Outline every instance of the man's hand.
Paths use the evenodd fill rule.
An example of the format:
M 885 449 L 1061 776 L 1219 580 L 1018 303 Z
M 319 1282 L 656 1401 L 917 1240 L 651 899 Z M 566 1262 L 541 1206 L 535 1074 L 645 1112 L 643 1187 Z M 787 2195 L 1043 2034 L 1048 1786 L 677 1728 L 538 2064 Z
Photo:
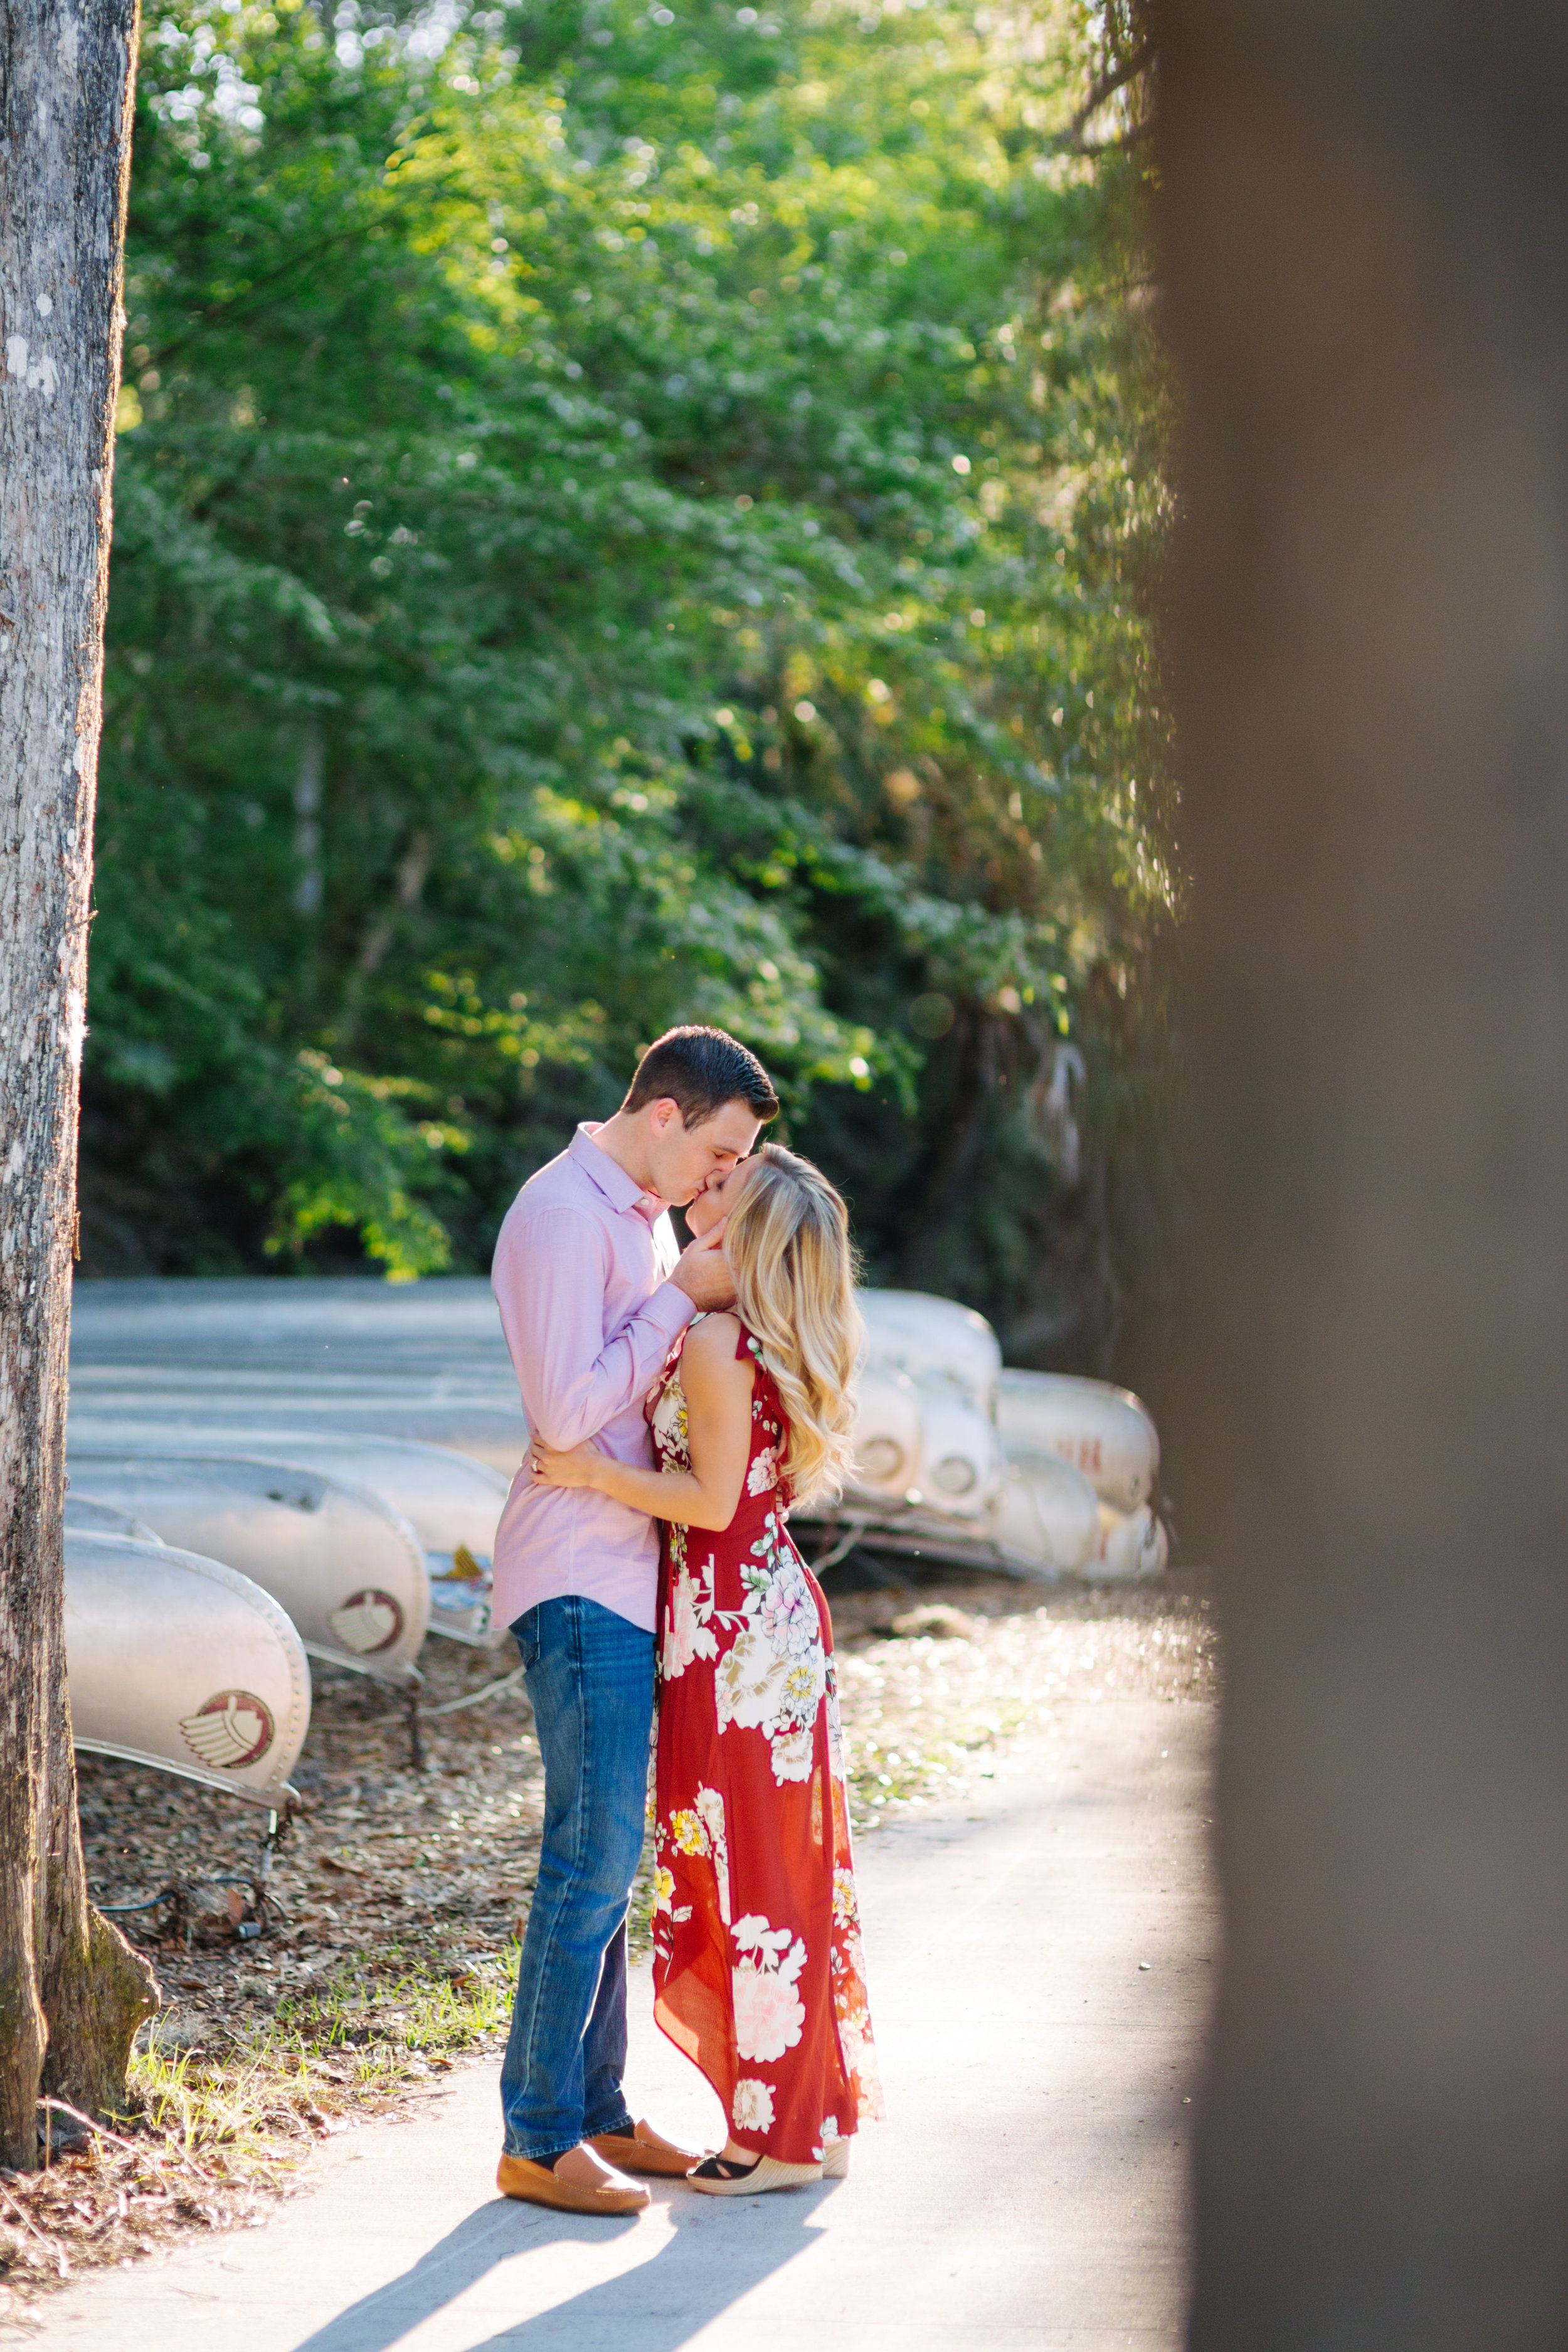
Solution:
M 731 1308 L 736 1303 L 733 1278 L 722 1253 L 723 1221 L 706 1235 L 689 1244 L 668 1279 L 689 1297 L 700 1313 Z
M 594 1487 L 606 1458 L 592 1441 L 585 1441 L 571 1450 L 558 1453 L 535 1435 L 530 1444 L 530 1467 L 538 1483 L 559 1488 Z

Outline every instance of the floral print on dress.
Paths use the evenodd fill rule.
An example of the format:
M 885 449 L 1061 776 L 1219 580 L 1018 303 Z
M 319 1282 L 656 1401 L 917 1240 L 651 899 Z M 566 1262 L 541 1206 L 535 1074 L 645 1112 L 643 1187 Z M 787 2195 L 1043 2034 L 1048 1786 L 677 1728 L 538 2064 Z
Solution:
M 742 2078 L 736 2083 L 731 2111 L 735 2129 L 752 2132 L 765 2131 L 774 2121 L 773 2095 L 766 2084 L 754 2078 Z
M 720 1731 L 731 1723 L 762 1730 L 769 1741 L 775 1780 L 801 1781 L 810 1777 L 812 1755 L 811 1729 L 826 1688 L 826 1668 L 820 1618 L 804 1567 L 772 1511 L 740 1569 L 744 1595 L 739 1629 L 717 1669 L 716 1685 Z
M 865 1991 L 866 1972 L 856 1885 L 852 1869 L 841 1866 L 834 1871 L 832 1975 L 841 2047 L 852 2077 L 862 2098 L 876 2095 L 877 2079 L 869 2016 Z
M 827 1604 L 788 1534 L 787 1419 L 758 1341 L 742 1330 L 735 1352 L 754 1364 L 750 1456 L 740 1503 L 731 1527 L 720 1532 L 667 1529 L 658 1619 L 659 1705 L 656 1770 L 655 2012 L 665 2032 L 710 2077 L 743 2142 L 791 2162 L 820 2162 L 824 2148 L 881 2110 L 865 1979 Z M 678 1374 L 682 1341 L 674 1349 L 648 1412 L 662 1467 L 689 1467 L 686 1406 Z
M 717 1906 L 721 1919 L 728 1924 L 731 1909 L 729 1858 L 722 1797 L 711 1789 L 699 1788 L 692 1809 L 677 1811 L 669 1817 L 668 1834 L 678 1854 L 688 1857 L 706 1856 L 712 1867 Z M 661 1872 L 656 1874 L 656 1895 L 658 1878 L 668 1874 L 671 1877 L 671 1896 L 674 1892 L 673 1874 Z
M 698 1658 L 712 1659 L 718 1654 L 718 1638 L 710 1624 L 713 1611 L 710 1561 L 694 1576 L 684 1561 L 671 1577 L 659 1661 L 661 1676 L 667 1680 L 675 1678 Z
M 756 2062 L 775 2061 L 800 2041 L 807 2012 L 795 1988 L 806 1961 L 806 1948 L 798 1936 L 792 1938 L 790 1929 L 773 1930 L 764 1917 L 749 1916 L 734 1924 L 732 1943 L 741 1957 L 731 1974 L 736 2048 L 740 2057 Z

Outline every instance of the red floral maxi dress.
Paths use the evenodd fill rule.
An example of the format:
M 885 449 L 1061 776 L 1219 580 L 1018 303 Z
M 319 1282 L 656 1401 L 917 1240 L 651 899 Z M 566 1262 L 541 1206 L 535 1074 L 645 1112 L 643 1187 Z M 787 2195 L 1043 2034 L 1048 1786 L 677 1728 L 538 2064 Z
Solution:
M 788 1438 L 784 1406 L 755 1338 L 742 1328 L 736 1355 L 755 1360 L 748 1475 L 735 1517 L 722 1532 L 668 1526 L 660 1588 L 656 1805 L 655 1986 L 657 2022 L 715 2087 L 738 2139 L 786 2163 L 815 2164 L 832 2143 L 882 2112 L 868 2006 L 827 1603 L 787 1534 L 787 1496 L 778 1465 Z M 662 1469 L 690 1469 L 678 1343 L 653 1399 L 649 1416 Z

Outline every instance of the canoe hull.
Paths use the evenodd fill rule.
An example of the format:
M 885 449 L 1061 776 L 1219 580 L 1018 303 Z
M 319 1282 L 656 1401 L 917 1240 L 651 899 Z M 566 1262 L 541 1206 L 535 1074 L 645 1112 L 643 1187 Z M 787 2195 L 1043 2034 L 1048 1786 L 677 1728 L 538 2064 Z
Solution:
M 160 1541 L 69 1528 L 65 1540 L 65 1634 L 73 1735 L 77 1747 L 189 1779 L 249 1803 L 275 1809 L 294 1800 L 289 1780 L 310 1725 L 311 1686 L 303 1645 L 284 1611 L 258 1585 L 223 1564 Z
M 416 1680 L 414 1660 L 426 1634 L 430 1607 L 424 1558 L 411 1528 L 376 1496 L 326 1476 L 310 1465 L 137 1451 L 100 1452 L 74 1442 L 68 1455 L 73 1494 L 128 1513 L 154 1529 L 168 1543 L 224 1563 L 262 1587 L 291 1619 L 307 1648 L 321 1659 L 397 1684 Z
M 997 1538 L 1009 1557 L 1044 1572 L 1079 1573 L 1090 1563 L 1101 1534 L 1100 1501 L 1088 1479 L 1065 1462 L 1048 1458 L 1012 1464 L 994 1514 Z
M 494 1538 L 509 1489 L 507 1480 L 485 1464 L 443 1448 L 383 1436 L 361 1437 L 250 1422 L 235 1425 L 208 1421 L 195 1428 L 163 1424 L 139 1415 L 112 1420 L 74 1412 L 68 1428 L 72 1454 L 118 1446 L 130 1454 L 187 1458 L 216 1450 L 309 1469 L 355 1491 L 370 1491 L 411 1528 L 421 1552 L 428 1588 L 423 1630 L 489 1648 L 506 1639 L 506 1630 L 492 1631 L 489 1607 Z
M 1153 1500 L 1157 1491 L 1160 1454 L 1158 1433 L 1146 1407 L 1131 1391 L 1086 1378 L 1008 1370 L 1001 1373 L 996 1414 L 1003 1444 L 1010 1458 L 1030 1454 L 1056 1454 L 1087 1475 L 1102 1500 L 1126 1514 Z
M 914 1382 L 900 1369 L 871 1360 L 862 1368 L 856 1388 L 855 1460 L 847 1491 L 853 1500 L 869 1505 L 903 1503 L 909 1490 L 919 1486 L 923 1464 L 923 1434 L 920 1399 Z
M 1168 1538 L 1164 1527 L 1148 1504 L 1140 1505 L 1136 1510 L 1126 1514 L 1102 1502 L 1100 1507 L 1100 1528 L 1096 1545 L 1082 1571 L 1088 1581 L 1105 1583 L 1142 1582 L 1162 1574 L 1168 1562 Z

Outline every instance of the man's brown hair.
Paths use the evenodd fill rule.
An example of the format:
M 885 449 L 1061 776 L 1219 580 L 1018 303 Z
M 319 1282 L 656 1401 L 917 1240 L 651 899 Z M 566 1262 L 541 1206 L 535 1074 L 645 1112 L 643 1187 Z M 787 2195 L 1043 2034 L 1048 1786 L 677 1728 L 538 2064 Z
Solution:
M 759 1120 L 769 1121 L 778 1113 L 779 1102 L 762 1064 L 751 1051 L 721 1029 L 689 1024 L 671 1030 L 648 1047 L 642 1056 L 621 1109 L 635 1112 L 661 1098 L 673 1099 L 680 1109 L 684 1126 L 690 1130 L 716 1114 L 729 1101 L 742 1101 Z

